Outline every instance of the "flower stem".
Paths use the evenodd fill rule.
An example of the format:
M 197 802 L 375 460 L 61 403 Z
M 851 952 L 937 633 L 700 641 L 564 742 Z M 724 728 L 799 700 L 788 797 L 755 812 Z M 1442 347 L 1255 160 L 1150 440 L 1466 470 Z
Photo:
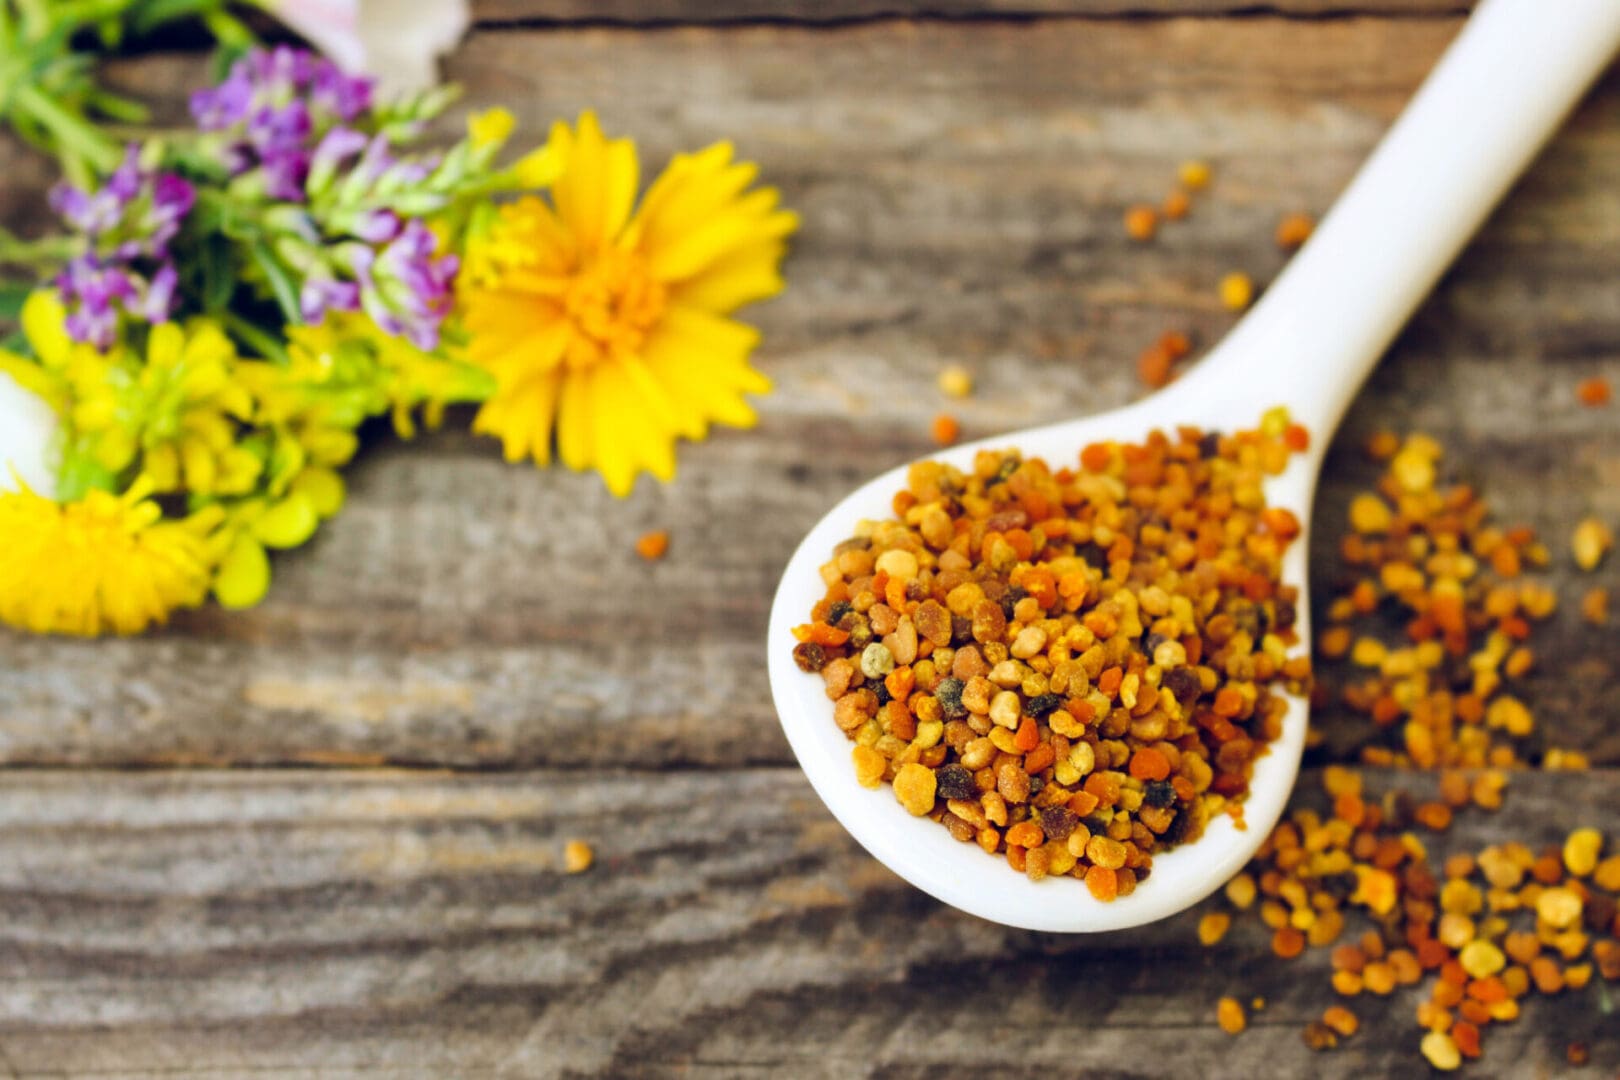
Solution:
M 48 130 L 57 139 L 57 149 L 66 170 L 81 184 L 89 182 L 91 177 L 85 174 L 90 171 L 102 174 L 110 173 L 118 166 L 122 153 L 118 145 L 92 124 L 32 84 L 24 84 L 16 88 L 13 100 L 14 107 Z
M 224 309 L 218 314 L 230 332 L 245 345 L 259 353 L 263 358 L 282 363 L 287 362 L 288 358 L 285 345 L 274 337 L 269 331 L 241 315 L 228 309 Z
M 72 237 L 61 235 L 48 235 L 32 240 L 23 239 L 0 227 L 0 264 L 38 268 L 54 267 L 77 254 L 79 249 L 79 241 Z

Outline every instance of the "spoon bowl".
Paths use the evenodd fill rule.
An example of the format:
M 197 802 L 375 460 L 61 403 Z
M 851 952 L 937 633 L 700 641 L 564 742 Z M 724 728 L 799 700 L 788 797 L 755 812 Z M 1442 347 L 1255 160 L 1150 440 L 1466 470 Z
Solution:
M 1168 916 L 1209 894 L 1242 868 L 1279 818 L 1297 774 L 1307 727 L 1307 702 L 1290 695 L 1281 735 L 1255 763 L 1250 795 L 1244 803 L 1245 829 L 1238 829 L 1229 814 L 1214 815 L 1200 840 L 1154 855 L 1151 876 L 1128 898 L 1102 904 L 1078 880 L 1032 882 L 974 845 L 958 843 L 934 821 L 905 814 L 887 785 L 871 791 L 858 784 L 851 762 L 851 741 L 833 722 L 822 679 L 801 672 L 791 660 L 792 627 L 803 623 L 826 589 L 817 571 L 838 543 L 850 537 L 855 521 L 889 518 L 892 494 L 906 486 L 906 464 L 880 475 L 845 498 L 810 531 L 789 562 L 771 614 L 769 664 L 776 705 L 792 749 L 821 799 L 862 846 L 913 884 L 957 908 L 994 921 L 1026 929 L 1050 931 L 1109 930 Z M 1210 417 L 1167 413 L 1155 397 L 1133 406 L 1087 418 L 952 447 L 929 457 L 970 472 L 976 451 L 1013 447 L 1058 467 L 1076 464 L 1081 446 L 1098 441 L 1139 441 L 1152 426 L 1173 428 L 1178 422 L 1213 428 Z M 1264 484 L 1268 503 L 1290 507 L 1304 524 L 1319 455 L 1309 451 L 1294 457 L 1285 472 Z M 1307 537 L 1303 531 L 1283 556 L 1283 579 L 1302 588 L 1296 625 L 1303 641 L 1309 641 L 1308 601 L 1304 593 Z
M 1058 467 L 1074 465 L 1083 446 L 1099 441 L 1141 442 L 1150 431 L 1186 424 L 1217 431 L 1256 426 L 1265 410 L 1281 404 L 1309 430 L 1312 445 L 1265 485 L 1267 502 L 1294 511 L 1303 531 L 1283 555 L 1282 580 L 1300 589 L 1297 631 L 1308 648 L 1308 516 L 1325 445 L 1359 386 L 1412 311 L 1620 44 L 1620 4 L 1610 0 L 1563 0 L 1553 20 L 1542 0 L 1484 0 L 1430 77 L 1287 270 L 1219 347 L 1171 387 L 1119 410 L 956 446 L 928 456 L 968 471 L 977 450 L 1013 448 Z M 867 790 L 856 781 L 848 737 L 836 726 L 822 680 L 799 670 L 792 660 L 793 632 L 826 591 L 818 571 L 861 520 L 890 518 L 892 496 L 906 485 L 908 462 L 875 478 L 846 497 L 812 528 L 785 568 L 768 625 L 768 669 L 777 710 L 792 749 L 819 797 L 862 846 L 911 883 L 952 906 L 996 922 L 1030 930 L 1084 932 L 1124 928 L 1167 917 L 1207 896 L 1243 867 L 1278 822 L 1297 777 L 1308 721 L 1307 702 L 1290 697 L 1280 736 L 1255 763 L 1240 829 L 1228 815 L 1216 815 L 1199 839 L 1153 856 L 1152 875 L 1129 896 L 1103 904 L 1070 877 L 1031 882 L 972 844 L 959 843 L 934 821 L 908 815 L 887 787 Z

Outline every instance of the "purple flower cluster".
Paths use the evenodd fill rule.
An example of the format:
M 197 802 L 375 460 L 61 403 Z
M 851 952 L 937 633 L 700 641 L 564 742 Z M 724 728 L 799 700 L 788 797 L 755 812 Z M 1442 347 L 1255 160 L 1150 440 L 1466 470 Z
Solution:
M 201 130 L 219 135 L 217 154 L 232 178 L 255 172 L 264 198 L 284 204 L 265 215 L 282 240 L 275 247 L 290 272 L 299 276 L 299 315 L 305 323 L 317 323 L 330 311 L 365 311 L 385 332 L 404 337 L 423 349 L 434 347 L 451 302 L 450 289 L 459 261 L 452 255 L 436 255 L 436 238 L 419 218 L 445 205 L 445 197 L 423 189 L 438 160 L 402 160 L 394 153 L 387 135 L 366 132 L 375 87 L 371 79 L 350 76 L 312 52 L 283 47 L 255 51 L 237 63 L 223 83 L 192 96 L 191 112 Z
M 194 187 L 181 177 L 144 168 L 139 159 L 139 148 L 131 145 L 124 160 L 100 189 L 89 192 L 63 182 L 50 192 L 50 206 L 86 240 L 86 250 L 67 264 L 54 283 L 67 311 L 66 328 L 71 338 L 105 349 L 116 340 L 120 313 L 153 323 L 165 322 L 172 313 L 178 276 L 167 249 L 196 200 Z M 157 264 L 154 269 L 143 269 L 142 263 Z
M 420 348 L 431 349 L 437 345 L 439 326 L 451 306 L 450 289 L 460 262 L 454 255 L 437 255 L 435 236 L 419 219 L 363 198 L 360 205 L 347 205 L 341 200 L 323 210 L 327 232 L 340 237 L 327 264 L 307 274 L 300 295 L 301 315 L 306 322 L 319 322 L 329 310 L 348 311 L 365 310 L 384 332 L 405 337 Z M 339 125 L 325 135 L 312 156 L 310 187 L 324 194 L 333 177 L 344 172 L 343 186 L 365 193 L 381 187 L 399 193 L 401 205 L 410 201 L 412 190 L 432 173 L 432 161 L 398 160 L 383 135 L 370 136 Z M 417 191 L 418 212 L 436 208 L 441 200 Z
M 350 123 L 372 107 L 374 81 L 345 73 L 334 64 L 309 51 L 280 46 L 272 50 L 257 49 L 236 63 L 223 83 L 194 93 L 191 100 L 191 112 L 201 131 L 227 133 L 230 137 L 221 150 L 222 160 L 233 177 L 257 167 L 262 170 L 266 191 L 273 199 L 303 201 L 304 181 L 311 163 L 311 140 L 333 125 Z
M 452 254 L 435 257 L 437 238 L 420 220 L 412 220 L 374 257 L 369 266 L 359 267 L 363 308 L 384 332 L 404 337 L 419 349 L 430 350 L 438 345 L 439 327 L 449 312 L 453 301 L 452 290 L 460 259 Z
M 452 290 L 460 259 L 453 254 L 437 255 L 438 238 L 421 220 L 393 218 L 395 229 L 372 245 L 352 239 L 333 246 L 329 259 L 306 276 L 300 294 L 301 315 L 306 323 L 318 323 L 328 311 L 363 311 L 386 333 L 404 338 L 420 349 L 431 350 L 438 345 L 440 326 L 453 304 Z

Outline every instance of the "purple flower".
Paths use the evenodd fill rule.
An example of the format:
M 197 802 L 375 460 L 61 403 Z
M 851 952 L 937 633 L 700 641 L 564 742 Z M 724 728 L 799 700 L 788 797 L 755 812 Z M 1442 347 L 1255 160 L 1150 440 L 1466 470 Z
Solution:
M 152 201 L 144 223 L 150 230 L 152 254 L 160 256 L 165 253 L 168 244 L 178 232 L 183 221 L 195 204 L 196 192 L 192 184 L 175 173 L 159 173 L 152 182 Z
M 410 220 L 398 236 L 359 272 L 362 306 L 384 332 L 404 337 L 417 347 L 426 350 L 437 347 L 440 327 L 452 304 L 451 289 L 460 261 L 453 255 L 436 256 L 437 238 L 420 220 Z
M 366 148 L 369 139 L 364 133 L 342 126 L 333 128 L 325 134 L 315 148 L 309 162 L 308 181 L 312 190 L 318 190 L 324 187 L 351 158 Z
M 334 115 L 343 123 L 351 122 L 372 107 L 375 81 L 362 76 L 350 76 L 330 62 L 321 61 L 315 70 L 310 99 L 321 109 Z
M 387 210 L 374 210 L 364 212 L 356 216 L 350 230 L 356 238 L 372 244 L 384 243 L 394 240 L 401 235 L 404 226 L 401 220 L 394 212 Z
M 150 282 L 125 266 L 105 263 L 91 253 L 72 259 L 56 279 L 56 285 L 67 312 L 65 327 L 72 338 L 104 350 L 112 346 L 116 340 L 121 312 L 154 323 L 166 322 L 172 313 L 177 274 L 172 264 L 165 263 Z
M 49 203 L 70 226 L 85 236 L 92 251 L 126 261 L 143 255 L 161 259 L 195 201 L 195 188 L 177 174 L 155 172 L 141 167 L 138 146 L 130 145 L 124 161 L 100 189 L 89 193 L 64 182 L 52 188 Z
M 234 66 L 226 79 L 216 86 L 194 92 L 190 101 L 190 110 L 199 128 L 204 131 L 216 131 L 228 128 L 244 119 L 253 104 L 255 89 L 244 64 L 240 62 Z
M 91 194 L 64 181 L 54 186 L 49 195 L 50 206 L 73 228 L 92 237 L 111 231 L 122 219 L 126 210 L 140 190 L 142 177 L 138 159 L 139 148 L 132 143 L 127 149 L 125 158 L 100 189 Z
M 165 323 L 172 316 L 176 300 L 175 294 L 178 284 L 178 274 L 173 261 L 165 261 L 153 276 L 135 305 L 132 313 L 152 324 Z
M 50 203 L 83 238 L 83 253 L 70 261 L 56 279 L 56 288 L 67 311 L 66 328 L 72 338 L 106 350 L 116 340 L 121 317 L 126 316 L 154 323 L 166 321 L 175 309 L 178 273 L 168 258 L 168 248 L 195 203 L 196 191 L 184 177 L 143 168 L 137 146 L 131 146 L 124 160 L 101 188 L 90 193 L 63 183 L 51 192 Z
M 254 109 L 247 119 L 246 134 L 249 142 L 262 158 L 268 158 L 280 153 L 301 150 L 313 129 L 313 123 L 307 106 L 301 100 L 294 100 L 279 106 L 262 105 Z
M 302 202 L 305 196 L 305 184 L 309 169 L 309 155 L 300 148 L 264 158 L 261 169 L 265 193 L 272 199 L 293 202 Z
M 364 114 L 372 105 L 374 82 L 367 77 L 347 75 L 329 61 L 306 50 L 280 46 L 272 50 L 257 49 L 236 63 L 223 83 L 192 95 L 191 112 L 201 130 L 225 135 L 216 157 L 233 177 L 259 166 L 266 173 L 265 192 L 277 200 L 304 201 L 304 184 L 312 163 L 312 141 Z
M 341 281 L 331 277 L 311 275 L 303 284 L 300 295 L 301 316 L 306 324 L 320 323 L 328 311 L 353 311 L 359 309 L 361 301 L 360 284 L 352 281 Z
M 138 144 L 131 143 L 126 146 L 125 158 L 109 177 L 105 185 L 105 190 L 120 200 L 127 202 L 133 199 L 139 192 L 146 175 L 140 164 L 140 148 Z

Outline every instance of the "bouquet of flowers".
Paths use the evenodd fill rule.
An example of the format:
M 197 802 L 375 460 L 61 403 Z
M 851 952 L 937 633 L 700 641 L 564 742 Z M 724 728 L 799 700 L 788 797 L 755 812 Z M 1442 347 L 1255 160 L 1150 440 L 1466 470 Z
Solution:
M 63 231 L 34 240 L 0 235 L 0 260 L 31 275 L 0 298 L 20 329 L 0 348 L 0 621 L 38 633 L 136 633 L 212 596 L 232 609 L 257 604 L 270 584 L 270 551 L 302 545 L 345 501 L 341 469 L 357 453 L 362 422 L 386 414 L 402 439 L 441 423 L 449 404 L 477 404 L 472 430 L 500 439 L 506 459 L 597 470 L 613 494 L 626 495 L 640 472 L 671 478 L 676 440 L 703 438 L 711 422 L 746 427 L 754 418 L 745 396 L 770 389 L 748 362 L 759 335 L 731 314 L 782 289 L 779 265 L 798 221 L 725 142 L 675 158 L 637 203 L 639 160 L 633 142 L 606 137 L 591 113 L 553 125 L 543 145 L 509 153 L 515 118 L 500 106 L 469 114 L 462 136 L 446 147 L 430 130 L 458 97 L 448 85 L 385 100 L 372 79 L 299 47 L 261 48 L 221 0 L 173 2 L 173 12 L 203 16 L 220 41 L 219 80 L 193 93 L 187 131 L 142 132 L 143 109 L 98 87 L 91 58 L 70 48 L 88 32 L 110 44 L 147 28 L 160 4 L 116 0 L 52 3 L 0 0 L 0 51 L 20 75 L 3 106 L 17 135 L 59 156 L 66 177 L 49 195 Z

